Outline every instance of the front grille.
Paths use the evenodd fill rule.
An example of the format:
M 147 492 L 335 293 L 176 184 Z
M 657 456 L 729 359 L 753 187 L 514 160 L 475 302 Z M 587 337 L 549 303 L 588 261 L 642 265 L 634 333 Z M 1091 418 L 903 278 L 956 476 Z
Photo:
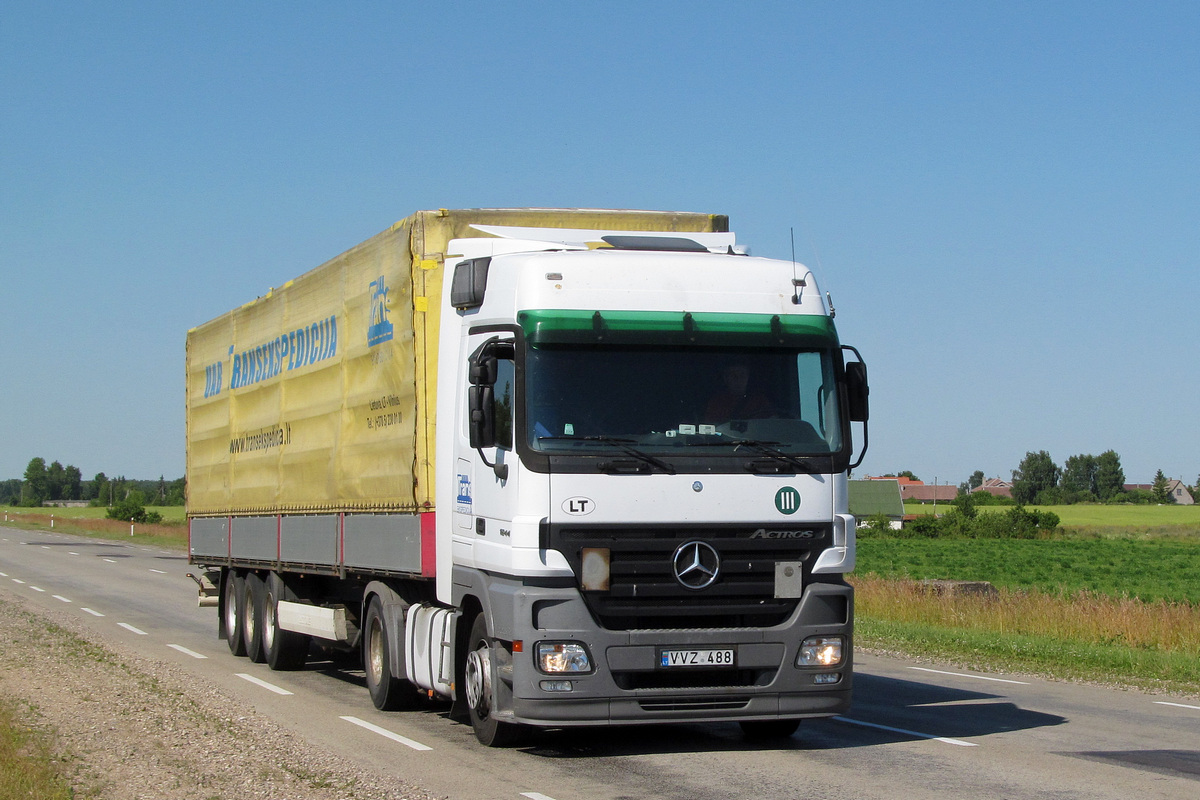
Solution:
M 618 687 L 624 690 L 720 688 L 758 686 L 763 686 L 769 684 L 778 670 L 720 670 L 686 669 L 677 671 L 613 671 L 613 678 Z
M 777 562 L 801 562 L 806 586 L 814 559 L 829 543 L 829 525 L 796 526 L 806 539 L 752 538 L 757 526 L 547 526 L 544 530 L 545 545 L 562 553 L 580 576 L 583 547 L 609 548 L 610 554 L 610 589 L 603 592 L 581 592 L 596 621 L 607 630 L 769 627 L 783 623 L 794 611 L 799 599 L 775 597 L 775 566 Z M 687 589 L 676 580 L 671 560 L 680 544 L 698 540 L 713 546 L 722 560 L 717 580 L 705 589 Z
M 708 711 L 712 712 L 721 711 L 739 710 L 748 706 L 750 701 L 749 697 L 736 697 L 732 698 L 699 698 L 695 699 L 679 698 L 660 700 L 639 700 L 639 706 L 646 712 L 670 712 L 685 711 L 689 712 Z

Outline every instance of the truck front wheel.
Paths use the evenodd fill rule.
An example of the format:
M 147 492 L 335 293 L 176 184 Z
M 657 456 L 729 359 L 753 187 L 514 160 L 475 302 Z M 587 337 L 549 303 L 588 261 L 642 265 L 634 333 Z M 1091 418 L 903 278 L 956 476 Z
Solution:
M 523 730 L 519 725 L 500 721 L 495 718 L 495 675 L 492 652 L 495 646 L 491 643 L 484 614 L 476 615 L 471 631 L 465 667 L 465 678 L 468 710 L 473 730 L 478 740 L 486 746 L 495 747 L 513 746 L 522 738 Z

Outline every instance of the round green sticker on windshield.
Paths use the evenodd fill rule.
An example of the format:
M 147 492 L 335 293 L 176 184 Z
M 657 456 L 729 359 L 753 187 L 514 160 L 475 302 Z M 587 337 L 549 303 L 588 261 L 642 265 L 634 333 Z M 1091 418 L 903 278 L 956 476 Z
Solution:
M 775 505 L 778 511 L 785 515 L 790 515 L 795 513 L 799 509 L 801 502 L 800 493 L 794 487 L 783 487 L 775 494 Z

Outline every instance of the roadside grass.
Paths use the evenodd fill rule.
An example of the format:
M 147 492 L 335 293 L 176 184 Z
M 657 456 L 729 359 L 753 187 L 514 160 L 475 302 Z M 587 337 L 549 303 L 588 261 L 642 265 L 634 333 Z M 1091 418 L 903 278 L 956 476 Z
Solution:
M 153 524 L 139 523 L 133 525 L 133 536 L 130 535 L 131 522 L 105 519 L 106 508 L 44 509 L 10 508 L 0 510 L 0 519 L 7 519 L 3 524 L 27 530 L 46 531 L 52 530 L 103 539 L 183 549 L 187 548 L 187 531 L 183 507 L 146 507 L 160 512 L 165 520 L 161 523 Z
M 1010 672 L 1034 672 L 1064 679 L 1092 681 L 1200 696 L 1200 506 L 1064 506 L 1044 508 L 1060 515 L 1062 529 L 1038 539 L 900 539 L 859 537 L 856 572 L 848 578 L 856 589 L 856 640 L 862 645 Z M 987 581 L 998 589 L 993 596 L 938 593 L 922 582 L 929 580 Z M 981 514 L 1009 507 L 981 507 Z
M 1128 536 L 1124 538 L 1097 538 L 1086 534 L 1062 538 L 1026 540 L 1006 539 L 898 539 L 863 537 L 858 540 L 857 573 L 896 579 L 923 580 L 931 579 L 987 581 L 1000 588 L 1016 590 L 1034 589 L 1051 598 L 1087 591 L 1116 598 L 1127 596 L 1150 602 L 1162 600 L 1200 605 L 1200 538 Z
M 26 798 L 30 800 L 69 800 L 72 796 L 70 785 L 63 775 L 60 762 L 55 759 L 48 734 L 28 727 L 23 721 L 29 714 L 21 713 L 11 701 L 0 699 L 0 798 Z
M 917 581 L 860 575 L 851 578 L 856 590 L 856 639 L 859 645 L 940 659 L 980 669 L 1041 674 L 1060 679 L 1105 683 L 1195 696 L 1200 695 L 1200 609 L 1190 603 L 1165 601 L 1147 602 L 1132 597 L 1113 597 L 1086 591 L 1068 594 L 1005 588 L 993 596 L 938 593 Z

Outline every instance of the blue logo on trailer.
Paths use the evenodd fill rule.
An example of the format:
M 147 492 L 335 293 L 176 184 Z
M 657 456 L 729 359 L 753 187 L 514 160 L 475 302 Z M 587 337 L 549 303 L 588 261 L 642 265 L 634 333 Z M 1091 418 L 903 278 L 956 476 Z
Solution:
M 389 291 L 385 285 L 384 276 L 380 275 L 378 279 L 370 283 L 371 295 L 371 305 L 369 325 L 367 331 L 368 345 L 371 347 L 393 339 L 393 326 L 388 319 L 387 295 Z
M 472 506 L 471 485 L 470 476 L 466 474 L 460 473 L 457 475 L 458 481 L 458 487 L 456 499 L 456 511 L 460 513 L 468 514 L 472 513 Z

